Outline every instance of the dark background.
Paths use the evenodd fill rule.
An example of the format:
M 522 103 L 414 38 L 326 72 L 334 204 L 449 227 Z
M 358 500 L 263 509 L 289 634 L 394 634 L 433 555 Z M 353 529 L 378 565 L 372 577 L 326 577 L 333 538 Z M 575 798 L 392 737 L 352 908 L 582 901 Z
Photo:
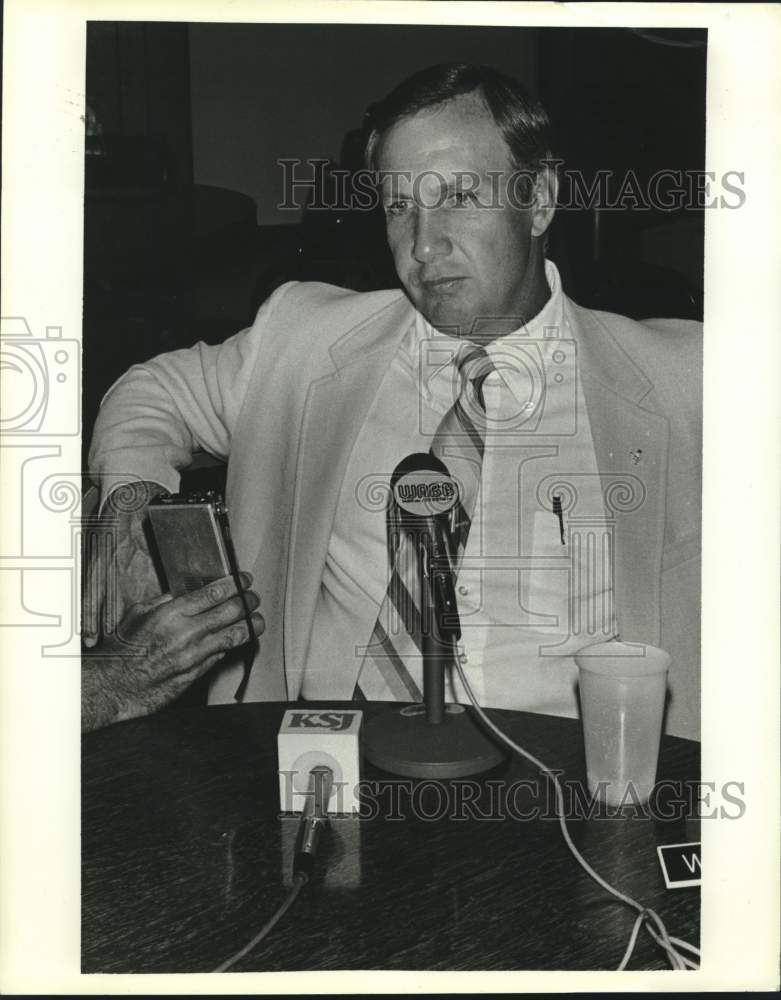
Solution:
M 87 447 L 101 395 L 132 363 L 200 340 L 219 341 L 250 324 L 260 303 L 282 280 L 311 278 L 364 290 L 396 285 L 379 213 L 278 210 L 283 194 L 279 157 L 322 158 L 349 168 L 357 164 L 356 134 L 365 107 L 411 73 L 433 63 L 455 61 L 487 63 L 520 79 L 548 110 L 557 132 L 556 154 L 590 181 L 597 170 L 612 170 L 619 179 L 632 169 L 642 185 L 658 169 L 704 169 L 706 31 L 697 29 L 557 29 L 339 25 L 277 25 L 90 22 L 87 33 L 86 94 L 89 109 L 85 160 L 84 443 Z M 703 211 L 611 210 L 559 211 L 552 227 L 549 255 L 558 264 L 568 294 L 582 304 L 640 318 L 655 316 L 702 317 Z

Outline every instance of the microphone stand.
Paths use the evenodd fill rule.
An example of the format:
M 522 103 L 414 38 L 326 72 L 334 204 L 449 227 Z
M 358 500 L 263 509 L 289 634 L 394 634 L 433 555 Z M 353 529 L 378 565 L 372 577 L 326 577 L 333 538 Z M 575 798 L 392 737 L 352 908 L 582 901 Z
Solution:
M 459 639 L 461 635 L 455 592 L 441 517 L 427 518 L 426 530 L 421 532 L 418 540 L 422 630 L 423 689 L 427 723 L 437 726 L 443 722 L 445 710 L 444 682 L 446 663 L 451 654 L 453 641 Z
M 364 754 L 370 762 L 389 772 L 409 777 L 452 778 L 481 773 L 494 767 L 504 760 L 504 754 L 463 705 L 445 705 L 445 668 L 457 640 L 461 635 L 454 584 L 444 527 L 441 515 L 414 519 L 420 588 L 424 703 L 391 710 L 368 722 L 363 734 Z

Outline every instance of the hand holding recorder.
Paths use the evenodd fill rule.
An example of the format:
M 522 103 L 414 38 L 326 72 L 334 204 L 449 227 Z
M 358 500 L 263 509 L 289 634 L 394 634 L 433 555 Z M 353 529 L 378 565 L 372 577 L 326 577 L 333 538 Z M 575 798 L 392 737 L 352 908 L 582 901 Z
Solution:
M 262 616 L 256 612 L 261 599 L 250 589 L 251 574 L 239 572 L 227 522 L 227 508 L 216 494 L 184 496 L 166 494 L 153 484 L 140 483 L 109 499 L 101 519 L 106 525 L 89 555 L 85 586 L 83 633 L 86 647 L 94 647 L 102 627 L 104 638 L 97 651 L 84 662 L 82 670 L 82 726 L 85 730 L 156 711 L 180 695 L 228 652 L 255 641 L 265 628 Z M 146 535 L 147 515 L 156 538 L 169 593 L 162 594 Z
M 166 595 L 150 603 L 137 603 L 126 613 L 116 635 L 105 640 L 97 656 L 85 658 L 82 668 L 82 730 L 88 730 L 157 711 L 184 692 L 186 688 L 206 672 L 227 652 L 262 634 L 265 624 L 257 609 L 261 600 L 250 588 L 251 574 L 241 573 L 242 594 L 238 592 L 233 577 L 227 577 L 211 583 L 196 591 L 177 598 Z M 250 610 L 251 636 L 246 622 L 245 603 Z

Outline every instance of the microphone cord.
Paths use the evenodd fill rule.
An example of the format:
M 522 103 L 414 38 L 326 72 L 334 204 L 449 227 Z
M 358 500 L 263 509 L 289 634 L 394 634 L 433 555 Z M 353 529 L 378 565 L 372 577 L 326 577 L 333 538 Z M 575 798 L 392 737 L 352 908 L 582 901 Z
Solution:
M 308 876 L 302 872 L 298 872 L 294 877 L 290 888 L 286 897 L 274 913 L 258 932 L 253 939 L 235 954 L 212 971 L 217 973 L 226 972 L 259 944 L 269 933 L 290 908 L 296 899 L 300 891 L 308 881 Z
M 251 951 L 265 938 L 293 904 L 301 890 L 312 874 L 322 832 L 329 822 L 328 811 L 334 775 L 331 769 L 323 764 L 310 768 L 308 796 L 299 822 L 293 866 L 293 879 L 289 892 L 278 908 L 247 945 L 212 971 L 224 973 Z
M 457 655 L 456 642 L 453 638 L 453 660 L 464 688 L 474 709 L 483 722 L 503 743 L 537 767 L 541 773 L 551 780 L 555 788 L 558 818 L 563 837 L 570 851 L 581 866 L 592 879 L 615 898 L 638 912 L 626 950 L 616 972 L 625 970 L 633 952 L 642 924 L 653 939 L 663 948 L 673 969 L 698 969 L 698 964 L 685 955 L 681 954 L 682 949 L 700 958 L 700 949 L 676 937 L 670 936 L 657 913 L 611 885 L 592 868 L 579 851 L 572 840 L 566 824 L 563 793 L 557 775 L 542 762 L 514 741 L 492 722 L 478 702 L 467 679 L 462 665 Z

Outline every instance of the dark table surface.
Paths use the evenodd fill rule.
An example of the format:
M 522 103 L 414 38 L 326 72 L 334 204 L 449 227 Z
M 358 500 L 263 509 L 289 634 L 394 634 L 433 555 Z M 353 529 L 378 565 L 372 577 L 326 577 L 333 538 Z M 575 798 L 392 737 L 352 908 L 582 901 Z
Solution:
M 382 969 L 611 969 L 621 960 L 636 914 L 595 884 L 569 853 L 554 815 L 552 788 L 532 765 L 516 757 L 486 775 L 455 780 L 440 787 L 391 776 L 364 764 L 364 818 L 335 819 L 323 842 L 318 872 L 270 935 L 234 967 L 234 971 Z M 82 772 L 82 967 L 84 972 L 201 972 L 213 969 L 247 943 L 286 896 L 298 820 L 280 814 L 275 740 L 286 704 L 255 704 L 170 710 L 84 736 Z M 584 766 L 580 721 L 491 709 L 491 718 L 549 767 L 563 771 L 568 814 L 571 836 L 589 863 L 613 885 L 659 913 L 670 934 L 699 945 L 699 889 L 666 890 L 658 862 L 656 845 L 700 840 L 695 801 L 699 766 L 699 743 L 663 737 L 658 775 L 664 791 L 649 809 L 624 808 L 622 815 L 582 817 Z M 662 951 L 643 932 L 630 963 L 632 969 L 669 968 Z M 391 707 L 362 703 L 366 719 Z

